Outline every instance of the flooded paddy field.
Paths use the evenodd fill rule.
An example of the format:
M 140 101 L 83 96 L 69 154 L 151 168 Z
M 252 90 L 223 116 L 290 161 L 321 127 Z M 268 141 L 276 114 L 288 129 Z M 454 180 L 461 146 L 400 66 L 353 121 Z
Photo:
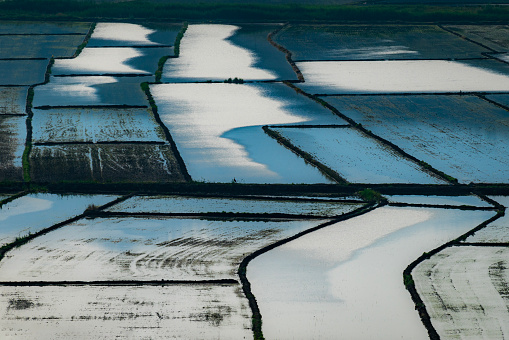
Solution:
M 476 232 L 471 237 L 466 238 L 464 242 L 469 243 L 486 243 L 490 244 L 505 243 L 509 243 L 509 217 L 506 213 L 506 215 L 489 224 L 484 228 Z M 491 196 L 490 198 L 501 204 L 505 207 L 509 207 L 509 196 Z
M 22 157 L 25 147 L 26 133 L 27 135 L 26 124 L 26 118 L 22 116 L 6 116 L 0 115 L 0 181 L 18 181 L 22 179 Z
M 27 34 L 63 35 L 78 34 L 86 35 L 90 28 L 91 23 L 83 22 L 44 22 L 22 21 L 2 21 L 0 24 L 0 34 L 4 35 Z
M 445 25 L 446 29 L 448 29 L 472 40 L 485 45 L 497 51 L 507 51 L 509 48 L 509 38 L 508 40 L 509 29 L 509 25 Z
M 23 247 L 12 250 L 0 264 L 0 276 L 3 281 L 78 281 L 133 280 L 139 281 L 162 280 L 206 280 L 237 279 L 238 268 L 244 257 L 257 250 L 303 231 L 321 224 L 324 220 L 245 220 L 189 219 L 154 217 L 112 217 L 80 220 L 46 235 L 39 237 Z
M 251 313 L 247 301 L 238 285 L 213 285 L 200 283 L 191 285 L 139 286 L 58 286 L 0 287 L 0 337 L 10 339 L 25 339 L 29 338 L 48 339 L 134 339 L 157 339 L 180 338 L 205 339 L 252 339 L 251 324 Z
M 153 76 L 143 77 L 132 77 L 92 76 L 75 76 L 71 77 L 51 77 L 49 83 L 35 88 L 35 94 L 33 104 L 35 108 L 43 106 L 110 106 L 115 105 L 138 106 L 148 106 L 147 98 L 140 87 L 140 83 L 153 80 Z
M 100 206 L 114 200 L 118 196 L 108 195 L 63 195 L 39 193 L 25 195 L 5 204 L 0 207 L 0 220 L 1 224 L 0 233 L 0 245 L 13 242 L 15 238 L 25 236 L 30 233 L 34 233 L 81 214 L 88 206 L 92 204 Z
M 466 41 L 434 25 L 412 26 L 396 25 L 289 25 L 276 35 L 274 40 L 292 52 L 292 58 L 297 61 L 302 60 L 362 60 L 385 59 L 423 59 L 478 58 L 482 57 L 481 53 L 490 52 L 490 50 Z
M 0 87 L 0 115 L 22 115 L 26 114 L 26 102 L 28 87 Z
M 300 62 L 296 63 L 306 80 L 305 84 L 298 84 L 301 89 L 313 94 L 348 94 L 433 93 L 486 92 L 506 92 L 509 86 L 509 66 L 494 60 L 462 61 L 430 60 L 393 60 L 391 61 L 330 61 Z M 506 73 L 501 73 L 503 69 Z
M 331 104 L 344 114 L 361 124 L 367 129 L 397 145 L 415 157 L 426 162 L 465 183 L 476 182 L 506 183 L 509 177 L 509 166 L 508 159 L 509 151 L 507 142 L 509 135 L 507 119 L 509 115 L 507 111 L 475 96 L 343 96 L 324 98 Z
M 44 77 L 48 64 L 48 60 L 0 60 L 0 73 L 3 75 L 0 79 L 0 86 L 11 85 L 30 85 L 44 82 Z
M 308 153 L 321 163 L 334 170 L 343 178 L 350 182 L 367 183 L 408 183 L 437 184 L 445 182 L 422 169 L 419 165 L 398 155 L 395 151 L 351 128 L 278 128 L 273 130 L 288 140 L 300 149 Z
M 417 289 L 430 315 L 433 325 L 442 339 L 503 339 L 509 335 L 509 321 L 507 291 L 509 284 L 509 273 L 507 269 L 508 247 L 503 247 L 456 246 L 447 248 L 419 264 L 412 272 Z
M 386 339 L 406 338 L 417 339 L 427 339 L 428 335 L 417 313 L 412 313 L 414 306 L 403 284 L 402 273 L 406 266 L 423 252 L 436 247 L 464 233 L 495 214 L 493 212 L 448 210 L 444 209 L 382 207 L 363 215 L 324 228 L 281 246 L 256 258 L 248 265 L 247 275 L 261 312 L 263 324 L 262 330 L 267 339 L 324 338 L 365 339 L 369 338 Z
M 146 24 L 142 25 L 129 23 L 99 23 L 95 26 L 93 34 L 88 42 L 87 47 L 124 47 L 129 46 L 133 47 L 140 46 L 145 46 L 155 47 L 159 45 L 173 45 L 178 32 L 182 29 L 182 24 Z
M 76 35 L 0 35 L 0 46 L 3 46 L 0 50 L 0 58 L 42 58 L 61 57 L 72 57 L 76 51 L 76 49 L 83 41 L 85 37 L 84 35 Z
M 164 197 L 158 196 L 135 196 L 112 207 L 107 211 L 114 212 L 140 213 L 144 212 L 151 213 L 198 213 L 219 212 L 234 213 L 269 214 L 282 214 L 305 215 L 328 217 L 337 216 L 360 207 L 363 203 L 347 203 L 335 200 L 324 200 L 308 198 L 304 198 L 296 199 L 280 197 L 261 197 L 255 200 L 252 198 L 216 198 L 169 196 Z
M 110 47 L 106 48 L 85 48 L 77 58 L 57 60 L 52 69 L 52 73 L 57 76 L 62 75 L 84 75 L 88 74 L 97 75 L 151 75 L 156 71 L 158 60 L 163 56 L 173 54 L 172 49 L 166 47 L 150 48 L 118 47 Z
M 502 206 L 507 207 L 507 161 L 509 66 L 505 61 L 505 26 L 376 25 L 213 24 L 153 23 L 0 23 L 0 37 L 10 48 L 2 50 L 0 90 L 0 281 L 0 338 L 99 339 L 211 338 L 230 339 L 264 338 L 425 339 L 429 333 L 419 318 L 424 304 L 417 302 L 402 271 L 417 259 L 421 261 L 412 274 L 437 331 L 445 338 L 467 337 L 471 334 L 507 335 L 507 222 Z M 41 60 L 6 60 L 40 55 Z M 225 79 L 238 77 L 237 84 L 223 84 Z M 436 249 L 452 239 L 455 247 Z M 487 290 L 474 287 L 481 281 Z M 437 305 L 438 296 L 448 303 Z
M 165 182 L 172 181 L 179 182 L 185 180 L 180 167 L 170 146 L 166 144 L 146 144 L 126 143 L 124 144 L 70 144 L 45 146 L 47 145 L 37 145 L 32 148 L 30 159 L 30 169 L 31 177 L 35 180 L 43 182 L 78 181 L 121 182 Z
M 33 110 L 34 116 L 32 121 L 33 131 L 32 139 L 34 143 L 58 143 L 81 142 L 109 142 L 118 141 L 127 142 L 131 141 L 142 142 L 156 142 L 163 143 L 167 141 L 161 128 L 157 123 L 151 111 L 147 109 L 124 109 L 68 108 L 59 108 L 47 110 Z
M 222 81 L 229 78 L 241 78 L 245 80 L 297 80 L 296 75 L 289 64 L 285 63 L 285 54 L 270 46 L 266 36 L 270 30 L 266 25 L 259 27 L 251 26 L 243 27 L 232 25 L 189 25 L 180 47 L 180 57 L 176 59 L 170 59 L 166 62 L 162 78 L 162 82 L 190 82 L 211 80 L 216 81 Z
M 164 84 L 150 86 L 161 118 L 170 131 L 193 179 L 217 182 L 229 182 L 233 180 L 248 183 L 325 183 L 329 182 L 318 170 L 308 165 L 300 158 L 278 144 L 262 131 L 262 126 L 269 124 L 345 124 L 346 122 L 322 107 L 282 84 L 251 84 L 247 85 L 227 84 Z
M 431 196 L 409 195 L 386 195 L 386 197 L 390 203 L 400 203 L 422 205 L 438 205 L 455 206 L 462 207 L 460 206 L 483 207 L 492 207 L 492 205 L 484 200 L 477 196 L 472 195 L 468 196 Z

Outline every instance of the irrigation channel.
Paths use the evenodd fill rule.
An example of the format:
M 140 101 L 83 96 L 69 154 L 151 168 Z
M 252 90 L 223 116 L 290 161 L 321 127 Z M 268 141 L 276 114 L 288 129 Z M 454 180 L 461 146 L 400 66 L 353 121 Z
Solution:
M 152 23 L 1 23 L 0 41 L 13 47 L 0 55 L 0 68 L 7 74 L 0 84 L 0 338 L 24 339 L 154 338 L 357 339 L 432 338 L 503 338 L 509 336 L 507 249 L 509 225 L 505 216 L 509 193 L 508 135 L 509 89 L 508 43 L 496 39 L 497 27 L 458 25 L 344 25 Z

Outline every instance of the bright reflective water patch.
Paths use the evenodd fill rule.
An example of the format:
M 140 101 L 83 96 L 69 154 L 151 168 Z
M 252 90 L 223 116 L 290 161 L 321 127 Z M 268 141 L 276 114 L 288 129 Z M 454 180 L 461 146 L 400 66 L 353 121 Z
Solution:
M 141 25 L 128 23 L 97 23 L 97 24 L 87 46 L 91 47 L 94 46 L 131 45 L 135 46 L 138 45 L 157 45 L 157 42 L 150 41 L 149 36 L 156 31 L 147 28 Z
M 26 114 L 26 104 L 28 87 L 0 87 L 0 115 L 5 114 Z
M 137 213 L 141 212 L 160 213 L 195 213 L 218 212 L 245 213 L 256 213 L 260 214 L 269 213 L 322 216 L 335 216 L 340 215 L 360 207 L 363 203 L 344 203 L 335 201 L 319 200 L 293 200 L 290 198 L 256 199 L 212 198 L 199 198 L 176 196 L 135 196 L 108 209 L 108 211 Z
M 464 205 L 480 207 L 492 207 L 491 204 L 481 199 L 480 197 L 472 195 L 468 196 L 447 196 L 431 195 L 427 196 L 415 195 L 384 195 L 388 200 L 390 202 L 399 203 L 416 204 L 439 205 L 443 205 L 460 206 Z
M 489 224 L 484 228 L 478 231 L 474 234 L 466 239 L 465 242 L 470 243 L 509 243 L 509 217 L 507 214 Z M 489 197 L 501 204 L 505 207 L 509 207 L 509 196 L 491 196 Z
M 50 60 L 0 60 L 0 73 L 3 77 L 0 77 L 0 85 L 31 85 L 44 82 L 45 78 L 45 74 L 49 61 Z
M 247 301 L 238 285 L 224 285 L 195 284 L 189 285 L 145 286 L 106 286 L 12 287 L 0 287 L 0 337 L 10 339 L 52 339 L 57 340 L 80 339 L 160 339 L 178 338 L 199 339 L 248 339 L 252 337 L 251 326 L 251 312 Z
M 141 25 L 129 23 L 97 23 L 93 33 L 86 47 L 125 46 L 146 46 L 173 45 L 178 32 L 182 29 L 182 24 L 161 23 L 153 24 L 154 23 Z
M 49 227 L 53 225 L 83 213 L 88 206 L 92 204 L 99 206 L 114 200 L 117 196 L 107 195 L 68 195 L 46 194 L 40 193 L 38 194 L 29 194 L 16 199 L 0 207 L 0 245 L 12 242 L 18 237 L 25 236 L 29 233 L 33 233 Z
M 241 27 L 231 25 L 189 25 L 180 45 L 180 54 L 179 58 L 168 60 L 164 67 L 162 82 L 188 82 L 212 80 L 222 81 L 228 78 L 241 78 L 247 80 L 275 80 L 279 78 L 277 71 L 264 69 L 260 66 L 256 67 L 260 57 L 257 52 L 246 49 L 234 44 L 229 40 Z
M 264 133 L 261 126 L 267 124 L 321 123 L 326 122 L 341 124 L 345 122 L 328 111 L 306 103 L 302 99 L 293 104 L 289 104 L 291 99 L 298 95 L 292 91 L 282 90 L 285 86 L 277 84 L 256 85 L 216 84 L 165 84 L 151 86 L 151 91 L 157 104 L 162 121 L 169 129 L 193 179 L 217 182 L 230 182 L 235 178 L 238 182 L 253 183 L 320 183 L 329 182 L 319 172 Z
M 389 25 L 291 25 L 276 35 L 275 41 L 284 46 L 291 51 L 293 60 L 354 60 L 377 59 L 434 59 L 467 58 L 481 57 L 483 52 L 489 52 L 489 50 L 470 43 L 433 25 L 419 26 Z
M 34 58 L 69 57 L 73 56 L 77 48 L 83 41 L 85 37 L 84 35 L 9 35 L 5 36 L 0 36 L 0 58 Z
M 146 74 L 151 75 L 156 71 L 158 61 L 162 56 L 172 54 L 172 50 L 164 47 L 158 48 L 138 48 L 124 47 L 122 48 L 113 47 L 109 48 L 85 48 L 77 58 L 71 59 L 57 59 L 52 69 L 52 74 L 57 75 L 77 75 L 82 74 L 105 75 L 128 74 L 126 75 L 141 74 Z
M 508 269 L 509 247 L 484 247 L 460 246 L 458 247 L 449 247 L 421 263 L 413 270 L 412 274 L 416 289 L 425 305 L 433 325 L 441 339 L 503 339 L 509 337 L 509 302 L 507 298 L 507 288 L 509 284 L 509 273 Z
M 410 296 L 403 285 L 402 273 L 406 266 L 422 254 L 466 232 L 493 215 L 493 212 L 468 211 L 437 209 L 383 207 L 364 215 L 347 220 L 306 235 L 255 258 L 247 267 L 247 274 L 263 318 L 263 334 L 268 339 L 289 339 L 300 338 L 333 339 L 337 338 L 352 339 L 428 339 L 428 334 L 421 322 Z
M 11 252 L 11 256 L 0 263 L 0 277 L 5 281 L 44 281 L 65 280 L 69 281 L 120 280 L 184 280 L 237 279 L 238 267 L 245 256 L 261 248 L 324 222 L 319 220 L 309 221 L 253 221 L 162 218 L 121 217 L 123 218 L 85 219 L 37 238 L 28 244 Z
M 473 64 L 467 62 L 436 60 L 412 60 L 410 61 L 352 61 L 300 62 L 296 64 L 302 72 L 306 81 L 304 84 L 299 84 L 300 88 L 310 93 L 316 94 L 403 93 L 492 92 L 506 92 L 509 87 L 509 73 L 497 73 L 498 65 L 494 70 L 490 69 L 495 61 L 485 60 Z
M 413 156 L 452 176 L 465 183 L 474 182 L 507 183 L 509 178 L 509 113 L 505 110 L 489 103 L 475 96 L 351 96 L 329 97 L 325 99 L 340 111 L 376 134 L 397 145 Z
M 86 142 L 106 142 L 119 141 L 166 142 L 164 133 L 155 120 L 151 111 L 147 109 L 108 109 L 82 108 L 78 109 L 64 108 L 46 110 L 33 110 L 34 114 L 32 122 L 33 130 L 32 140 L 37 143 Z
M 308 153 L 321 163 L 336 171 L 349 182 L 366 183 L 408 183 L 437 184 L 445 182 L 423 171 L 419 165 L 403 157 L 379 142 L 351 128 L 275 128 L 274 130 L 300 149 Z
M 138 77 L 130 78 L 126 77 L 92 76 L 76 77 L 51 77 L 49 83 L 35 88 L 33 106 L 36 108 L 40 106 L 79 106 L 102 105 L 125 105 L 148 106 L 147 98 L 140 87 L 140 82 L 151 81 L 152 77 Z
M 43 182 L 82 181 L 117 182 L 181 182 L 185 180 L 171 147 L 167 144 L 147 144 L 127 143 L 113 144 L 72 144 L 47 146 L 43 145 L 34 145 L 30 155 L 30 162 L 31 178 Z
M 22 116 L 4 116 L 0 115 L 0 181 L 18 181 L 22 180 L 22 156 L 25 149 L 25 145 L 27 133 L 26 122 L 26 118 Z

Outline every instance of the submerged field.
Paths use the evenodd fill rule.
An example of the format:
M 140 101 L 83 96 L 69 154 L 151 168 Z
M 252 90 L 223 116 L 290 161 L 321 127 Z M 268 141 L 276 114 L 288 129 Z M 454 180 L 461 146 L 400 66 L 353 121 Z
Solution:
M 507 249 L 509 229 L 505 212 L 509 190 L 509 77 L 507 25 L 330 25 L 207 23 L 49 22 L 41 23 L 0 21 L 0 123 L 0 338 L 14 339 L 131 339 L 187 338 L 194 339 L 329 339 L 339 337 L 350 339 L 500 338 L 507 335 Z

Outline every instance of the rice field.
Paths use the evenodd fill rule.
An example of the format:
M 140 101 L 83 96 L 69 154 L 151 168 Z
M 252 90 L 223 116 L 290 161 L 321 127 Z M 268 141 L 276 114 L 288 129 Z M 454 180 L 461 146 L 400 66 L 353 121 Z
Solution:
M 124 47 L 129 46 L 133 47 L 140 46 L 148 46 L 153 47 L 161 45 L 173 45 L 176 37 L 182 26 L 181 24 L 155 24 L 143 25 L 128 23 L 111 23 L 101 22 L 96 25 L 92 36 L 87 45 L 89 47 Z
M 434 196 L 406 195 L 386 195 L 386 197 L 390 203 L 403 203 L 408 204 L 431 205 L 440 205 L 455 206 L 462 207 L 460 206 L 483 207 L 492 207 L 491 204 L 481 199 L 480 197 L 472 195 L 468 196 L 440 196 L 432 195 Z
M 433 25 L 417 26 L 393 25 L 290 25 L 276 35 L 275 41 L 290 50 L 294 60 L 362 60 L 385 59 L 423 59 L 476 58 L 482 57 L 481 53 L 490 51 L 489 50 L 468 42 Z
M 424 171 L 418 164 L 404 158 L 382 144 L 365 136 L 356 130 L 349 128 L 276 128 L 272 129 L 290 141 L 295 146 L 311 155 L 316 160 L 337 172 L 340 176 L 350 182 L 365 183 L 409 183 L 436 184 L 445 182 Z
M 507 196 L 481 196 L 487 192 L 506 193 L 509 175 L 507 157 L 509 90 L 506 26 L 367 25 L 190 24 L 181 41 L 177 57 L 173 45 L 184 24 L 99 22 L 79 56 L 70 58 L 91 29 L 91 23 L 20 23 L 0 22 L 0 118 L 0 203 L 16 194 L 15 199 L 0 206 L 0 338 L 85 339 L 165 339 L 169 338 L 220 339 L 261 338 L 259 316 L 253 305 L 256 298 L 262 317 L 262 332 L 266 339 L 322 338 L 369 339 L 424 339 L 429 337 L 403 281 L 402 270 L 421 255 L 475 228 L 502 210 L 489 199 L 508 207 Z M 442 339 L 507 337 L 507 218 L 503 215 L 464 240 L 420 263 L 413 273 L 417 288 Z M 459 180 L 460 186 L 452 185 L 427 170 L 429 166 Z M 154 83 L 156 70 L 165 59 L 161 83 Z M 283 51 L 289 49 L 306 82 Z M 96 188 L 104 194 L 68 194 L 66 190 L 97 193 Z M 283 49 L 271 44 L 269 36 Z M 228 78 L 241 78 L 226 84 Z
M 162 130 L 155 120 L 151 111 L 147 109 L 129 109 L 63 108 L 45 110 L 33 110 L 34 116 L 32 121 L 33 131 L 32 142 L 39 143 L 100 142 L 112 142 L 116 141 L 125 142 L 152 142 L 165 143 L 166 139 Z
M 298 97 L 297 93 L 281 84 L 260 85 L 256 84 L 164 84 L 151 86 L 151 91 L 159 110 L 160 118 L 170 131 L 193 179 L 214 182 L 230 182 L 235 178 L 237 182 L 252 183 L 325 183 L 330 182 L 318 170 L 308 165 L 300 158 L 288 150 L 280 146 L 262 131 L 261 125 L 270 124 L 299 124 L 314 123 L 345 124 L 343 120 L 313 103 L 305 103 L 304 97 L 292 104 L 288 104 L 292 98 Z
M 190 338 L 197 339 L 248 339 L 252 336 L 250 328 L 251 316 L 247 300 L 242 294 L 238 285 L 217 285 L 195 284 L 189 285 L 98 287 L 94 286 L 0 287 L 0 337 L 10 339 L 21 338 L 56 339 L 130 339 L 134 338 L 145 339 Z
M 0 58 L 34 58 L 69 57 L 73 56 L 77 48 L 82 42 L 83 42 L 85 35 L 6 35 L 4 36 L 0 36 L 0 46 L 3 46 L 0 50 Z
M 108 195 L 62 195 L 54 194 L 39 193 L 25 195 L 5 204 L 0 207 L 0 219 L 1 223 L 0 234 L 0 246 L 12 242 L 18 237 L 22 237 L 42 230 L 73 217 L 82 214 L 90 204 L 100 206 L 114 200 L 118 196 Z
M 506 213 L 506 215 L 494 221 L 465 240 L 466 243 L 509 243 L 509 218 Z M 509 207 L 509 196 L 491 196 L 491 198 L 501 204 L 505 207 Z
M 425 251 L 432 249 L 462 234 L 493 215 L 493 212 L 463 211 L 442 209 L 382 207 L 368 213 L 327 227 L 301 237 L 255 258 L 247 267 L 247 275 L 262 315 L 262 330 L 266 339 L 303 339 L 312 338 L 331 339 L 335 338 L 354 339 L 428 339 L 428 334 L 414 310 L 414 305 L 403 284 L 402 273 L 406 266 Z
M 507 25 L 446 25 L 446 28 L 450 29 L 477 42 L 481 43 L 497 51 L 507 51 L 509 48 L 509 38 L 508 40 L 509 26 Z
M 3 75 L 0 79 L 0 86 L 19 85 L 30 85 L 44 82 L 44 78 L 46 70 L 48 64 L 48 60 L 0 60 L 0 73 Z M 30 69 L 30 73 L 26 71 Z
M 125 143 L 127 144 L 72 144 L 47 146 L 43 145 L 37 145 L 32 148 L 30 159 L 30 168 L 32 180 L 43 182 L 80 181 L 115 182 L 180 182 L 184 180 L 180 167 L 169 145 Z
M 481 182 L 506 183 L 509 177 L 509 157 L 505 157 L 509 152 L 507 141 L 509 134 L 507 116 L 507 111 L 491 104 L 475 96 L 342 96 L 324 98 L 331 104 L 344 114 L 362 124 L 365 128 L 397 145 L 413 156 L 456 178 L 462 183 Z
M 416 287 L 430 315 L 432 323 L 442 339 L 503 339 L 509 335 L 509 320 L 507 292 L 509 277 L 507 269 L 508 247 L 469 247 L 461 246 L 459 247 L 450 247 L 444 250 L 419 264 L 412 272 Z
M 296 75 L 288 64 L 283 66 L 285 55 L 274 48 L 271 51 L 269 43 L 266 39 L 267 28 L 255 29 L 244 29 L 240 26 L 230 25 L 222 25 L 202 24 L 200 25 L 189 25 L 180 46 L 180 56 L 176 59 L 169 59 L 165 65 L 162 78 L 163 82 L 223 81 L 229 78 L 241 78 L 245 80 L 296 80 Z
M 409 93 L 449 93 L 472 92 L 506 92 L 509 85 L 509 66 L 493 60 L 463 61 L 429 60 L 397 60 L 393 61 L 331 61 L 299 62 L 295 63 L 301 71 L 306 81 L 304 84 L 299 84 L 300 88 L 312 94 L 376 94 Z
M 0 115 L 17 115 L 26 114 L 26 107 L 27 87 L 0 87 Z
M 140 82 L 150 81 L 153 77 L 136 77 L 132 78 L 126 77 L 98 76 L 78 76 L 76 77 L 51 77 L 49 83 L 35 88 L 35 94 L 33 104 L 35 108 L 43 106 L 107 106 L 116 105 L 139 106 L 148 106 L 146 96 L 140 88 Z
M 22 179 L 22 155 L 24 151 L 27 131 L 26 128 L 26 118 L 22 116 L 6 116 L 0 115 L 0 181 L 18 181 Z
M 76 59 L 62 59 L 56 60 L 51 73 L 57 76 L 62 75 L 135 75 L 149 76 L 156 72 L 158 60 L 163 56 L 174 54 L 172 49 L 166 47 L 150 48 L 118 47 L 110 47 L 106 48 L 85 48 Z
M 91 23 L 83 22 L 44 22 L 22 21 L 2 21 L 0 24 L 0 34 L 43 34 L 50 35 L 73 34 L 79 34 L 86 35 L 90 27 Z
M 237 279 L 237 271 L 241 261 L 245 256 L 278 240 L 283 239 L 320 224 L 320 220 L 307 221 L 303 220 L 285 221 L 232 220 L 124 217 L 113 217 L 97 219 L 84 219 L 45 235 L 39 237 L 23 247 L 12 251 L 0 264 L 0 275 L 3 281 L 91 281 L 134 280 L 138 281 L 157 280 L 200 280 Z
M 169 196 L 136 196 L 107 209 L 111 212 L 144 213 L 185 213 L 183 214 L 218 212 L 234 213 L 269 214 L 286 214 L 316 216 L 329 217 L 338 216 L 361 206 L 362 202 L 356 203 L 346 203 L 334 200 L 323 200 L 307 198 L 296 199 L 280 197 L 251 199 L 247 198 L 243 199 L 235 198 L 216 198 Z

